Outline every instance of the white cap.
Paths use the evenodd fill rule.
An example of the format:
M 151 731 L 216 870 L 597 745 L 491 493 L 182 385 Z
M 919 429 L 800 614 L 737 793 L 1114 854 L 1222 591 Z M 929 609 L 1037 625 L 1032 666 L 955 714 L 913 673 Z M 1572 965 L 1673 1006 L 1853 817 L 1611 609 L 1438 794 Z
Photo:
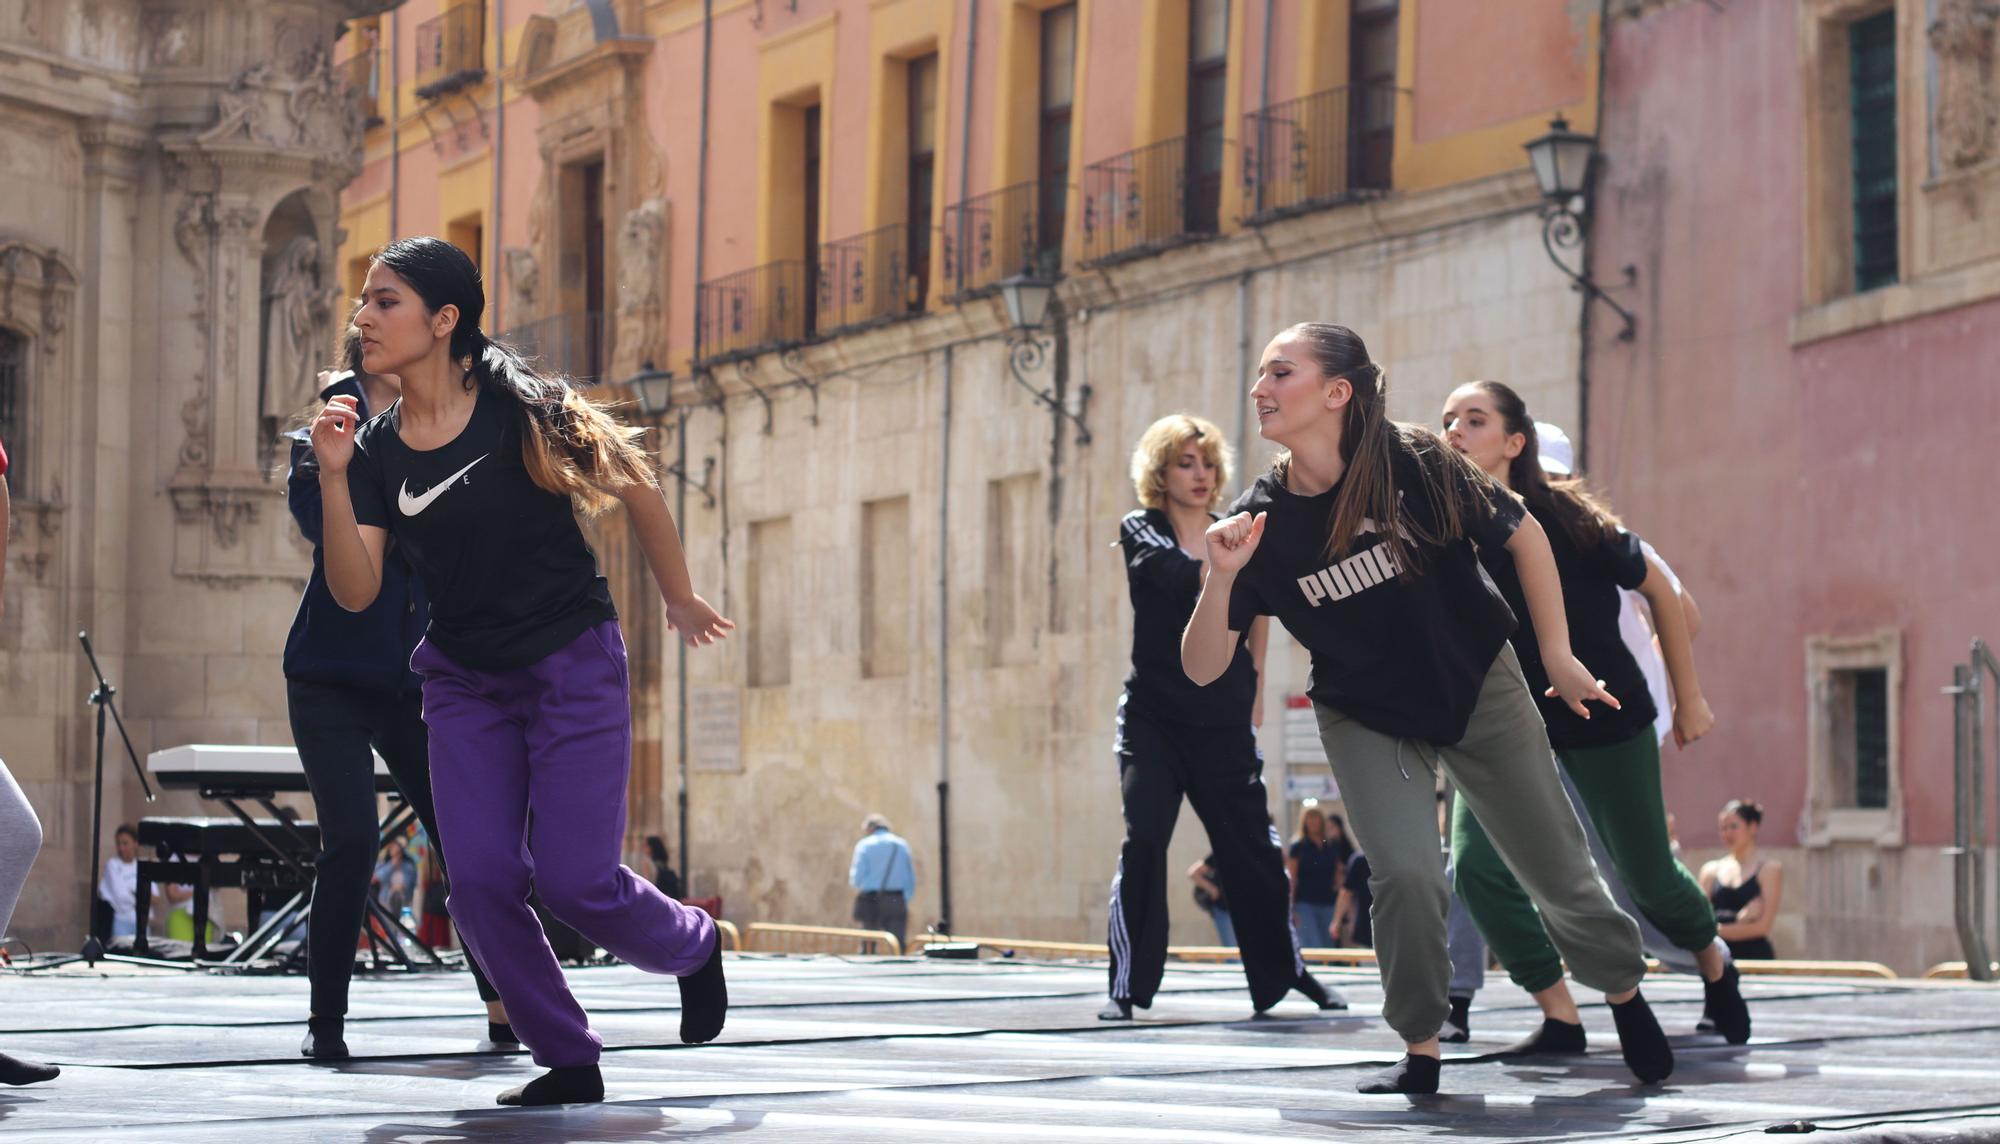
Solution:
M 1540 463 L 1545 472 L 1559 476 L 1572 476 L 1575 469 L 1574 448 L 1570 438 L 1562 428 L 1550 422 L 1536 421 L 1535 428 L 1539 445 Z

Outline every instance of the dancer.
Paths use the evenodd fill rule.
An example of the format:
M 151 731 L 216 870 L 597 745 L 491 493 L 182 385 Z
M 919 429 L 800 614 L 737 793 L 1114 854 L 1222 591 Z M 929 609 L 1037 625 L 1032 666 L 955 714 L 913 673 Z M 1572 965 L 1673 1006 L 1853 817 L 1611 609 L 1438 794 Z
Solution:
M 1130 1020 L 1133 1007 L 1150 1008 L 1163 976 L 1167 942 L 1166 853 L 1184 796 L 1203 823 L 1255 1009 L 1263 1013 L 1295 988 L 1323 1009 L 1345 1009 L 1346 1002 L 1307 973 L 1293 924 L 1284 855 L 1270 813 L 1254 729 L 1266 625 L 1258 623 L 1212 687 L 1195 686 L 1181 669 L 1177 638 L 1191 614 L 1202 582 L 1202 539 L 1229 474 L 1230 454 L 1216 425 L 1197 417 L 1177 413 L 1152 423 L 1134 449 L 1130 472 L 1141 508 L 1122 518 L 1120 535 L 1134 617 L 1131 669 L 1119 702 L 1116 744 L 1126 833 L 1112 885 L 1109 914 L 1110 1000 L 1098 1016 L 1106 1020 Z
M 1675 696 L 1674 738 L 1684 748 L 1714 724 L 1693 663 L 1685 617 L 1670 581 L 1646 558 L 1639 541 L 1578 481 L 1551 484 L 1540 462 L 1536 427 L 1519 395 L 1504 383 L 1478 380 L 1453 391 L 1442 418 L 1447 441 L 1501 485 L 1517 493 L 1548 536 L 1558 573 L 1572 644 L 1626 701 L 1579 711 L 1548 695 L 1550 680 L 1536 635 L 1539 626 L 1525 608 L 1522 565 L 1504 549 L 1482 547 L 1479 559 L 1521 620 L 1510 640 L 1540 708 L 1552 745 L 1636 904 L 1676 947 L 1693 953 L 1705 984 L 1706 1008 L 1730 1043 L 1743 1044 L 1750 1036 L 1750 1017 L 1726 951 L 1716 945 L 1716 917 L 1692 875 L 1674 858 L 1667 836 L 1654 705 L 1641 670 L 1617 626 L 1622 588 L 1641 591 L 1652 606 Z M 1563 957 L 1484 829 L 1492 817 L 1461 800 L 1454 821 L 1455 878 L 1461 897 L 1494 954 L 1516 984 L 1533 995 L 1545 1016 L 1541 1028 L 1508 1051 L 1523 1054 L 1583 1052 L 1586 1035 L 1563 975 Z
M 477 269 L 462 252 L 435 237 L 393 241 L 371 263 L 354 325 L 361 334 L 365 369 L 402 378 L 402 398 L 357 432 L 357 402 L 336 394 L 313 423 L 312 440 L 321 468 L 327 583 L 335 600 L 351 611 L 367 609 L 381 591 L 385 548 L 392 536 L 424 585 L 433 615 L 411 664 L 421 674 L 432 778 L 451 882 L 452 909 L 470 952 L 491 976 L 523 1041 L 547 1072 L 498 1101 L 529 1105 L 601 1100 L 600 1040 L 572 995 L 527 900 L 530 884 L 555 915 L 630 965 L 680 978 L 682 1041 L 711 1041 L 724 1027 L 727 999 L 718 933 L 708 914 L 673 901 L 620 864 L 631 742 L 626 655 L 609 592 L 574 515 L 622 503 L 664 598 L 667 622 L 689 645 L 711 644 L 733 626 L 693 592 L 675 525 L 638 437 L 558 378 L 540 376 L 478 329 L 485 299 Z
M 1501 851 L 1530 890 L 1578 978 L 1608 995 L 1630 1069 L 1645 1083 L 1662 1079 L 1672 1071 L 1672 1051 L 1638 988 L 1646 970 L 1635 925 L 1612 904 L 1590 860 L 1576 816 L 1561 792 L 1542 724 L 1507 639 L 1514 621 L 1478 567 L 1474 543 L 1515 553 L 1555 688 L 1579 712 L 1585 699 L 1616 703 L 1570 650 L 1559 582 L 1542 528 L 1512 498 L 1427 430 L 1386 419 L 1383 374 L 1353 330 L 1308 322 L 1280 332 L 1264 351 L 1252 393 L 1262 435 L 1289 449 L 1208 533 L 1209 575 L 1182 644 L 1185 670 L 1198 683 L 1219 678 L 1256 615 L 1275 614 L 1313 657 L 1309 692 L 1357 842 L 1370 860 L 1375 945 L 1384 987 L 1384 1019 L 1407 1042 L 1404 1060 L 1360 1086 L 1367 1093 L 1435 1092 L 1439 1081 L 1438 1033 L 1448 1014 L 1447 900 L 1435 799 L 1438 769 L 1490 826 Z
M 1704 863 L 1699 876 L 1700 884 L 1715 909 L 1721 932 L 1734 956 L 1746 960 L 1772 960 L 1776 955 L 1769 936 L 1781 901 L 1784 871 L 1779 860 L 1760 857 L 1756 841 L 1763 815 L 1760 804 L 1746 799 L 1731 800 L 1719 815 L 1718 827 L 1727 855 Z
M 31 866 L 39 850 L 43 836 L 39 820 L 2 759 L 0 762 L 0 937 L 5 935 Z M 15 1058 L 0 1051 L 0 1083 L 17 1086 L 54 1079 L 61 1072 L 56 1066 Z M 0 443 L 0 614 L 4 614 L 4 594 L 10 502 L 6 473 L 9 465 L 4 443 Z
M 380 754 L 403 800 L 412 807 L 435 846 L 438 838 L 419 679 L 407 665 L 429 619 L 428 603 L 400 548 L 384 552 L 378 594 L 366 609 L 353 614 L 335 602 L 327 583 L 320 470 L 307 429 L 293 431 L 287 502 L 304 538 L 313 545 L 313 568 L 287 639 L 283 659 L 291 729 L 315 804 L 321 842 L 307 924 L 307 960 L 310 989 L 308 1026 L 300 1051 L 307 1058 L 338 1061 L 351 1055 L 344 1037 L 344 1021 L 379 833 L 373 754 Z M 400 394 L 399 378 L 363 371 L 361 337 L 350 325 L 340 341 L 337 374 L 325 374 L 319 402 L 345 397 L 361 422 L 390 405 Z M 474 955 L 466 958 L 488 1018 L 484 1050 L 519 1047 L 500 1000 Z

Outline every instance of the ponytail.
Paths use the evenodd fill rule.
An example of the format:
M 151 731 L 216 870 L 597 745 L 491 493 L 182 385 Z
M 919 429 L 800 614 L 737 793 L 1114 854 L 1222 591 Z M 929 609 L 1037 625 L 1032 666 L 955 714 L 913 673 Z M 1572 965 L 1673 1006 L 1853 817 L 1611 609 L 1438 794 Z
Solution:
M 1530 509 L 1556 520 L 1577 548 L 1588 551 L 1613 538 L 1623 525 L 1605 500 L 1588 488 L 1580 477 L 1553 480 L 1541 464 L 1537 427 L 1520 395 L 1505 383 L 1489 380 L 1470 382 L 1492 398 L 1506 434 L 1521 434 L 1526 441 L 1522 451 L 1509 462 L 1509 484 Z
M 512 347 L 492 340 L 475 328 L 468 339 L 469 364 L 464 377 L 467 389 L 480 388 L 517 409 L 520 420 L 523 465 L 537 486 L 549 492 L 570 497 L 582 514 L 593 517 L 611 507 L 618 489 L 657 483 L 652 462 L 641 443 L 644 430 L 626 426 L 564 378 L 535 373 Z

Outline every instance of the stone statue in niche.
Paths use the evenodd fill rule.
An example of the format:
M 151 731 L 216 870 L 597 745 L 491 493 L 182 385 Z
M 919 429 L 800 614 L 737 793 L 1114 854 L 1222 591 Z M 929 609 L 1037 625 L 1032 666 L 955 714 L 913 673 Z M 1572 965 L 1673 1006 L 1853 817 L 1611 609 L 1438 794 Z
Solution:
M 2000 116 L 2000 99 L 1992 85 L 1996 25 L 2000 25 L 2000 3 L 1995 0 L 1943 0 L 1927 33 L 1939 63 L 1936 126 L 1944 166 L 1958 170 L 1975 166 L 1992 157 L 1995 122 Z
M 505 264 L 509 294 L 506 317 L 510 324 L 518 326 L 535 319 L 539 272 L 537 261 L 532 249 L 512 247 L 505 250 Z
M 662 198 L 649 198 L 627 213 L 620 231 L 618 289 L 618 313 L 623 314 L 642 312 L 659 304 L 666 226 L 666 204 Z
M 331 308 L 323 277 L 318 240 L 303 235 L 291 238 L 273 264 L 263 298 L 263 373 L 260 391 L 260 411 L 265 417 L 282 419 L 303 406 L 312 396 L 316 369 L 328 338 Z

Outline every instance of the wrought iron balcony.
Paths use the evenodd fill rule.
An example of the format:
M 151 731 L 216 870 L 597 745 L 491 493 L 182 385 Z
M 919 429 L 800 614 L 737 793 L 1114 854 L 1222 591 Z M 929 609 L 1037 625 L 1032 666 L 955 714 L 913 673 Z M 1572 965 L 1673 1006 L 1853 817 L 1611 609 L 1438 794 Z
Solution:
M 948 300 L 958 302 L 994 293 L 1001 279 L 1028 272 L 1052 276 L 1060 269 L 1060 233 L 1044 236 L 1041 183 L 1028 180 L 947 206 L 943 226 L 943 274 L 949 286 Z
M 535 363 L 539 370 L 563 374 L 581 385 L 592 385 L 606 380 L 611 361 L 612 339 L 611 316 L 602 312 L 574 311 L 553 315 L 507 330 L 499 338 Z
M 1209 237 L 1216 234 L 1225 142 L 1218 130 L 1201 134 L 1170 139 L 1095 163 L 1085 169 L 1083 180 L 1083 265 L 1090 266 L 1112 264 Z
M 838 241 L 820 245 L 817 258 L 815 329 L 811 333 L 821 336 L 850 332 L 913 315 L 913 268 L 908 264 L 908 226 L 896 224 Z
M 418 25 L 416 29 L 416 95 L 424 99 L 431 99 L 474 84 L 485 77 L 484 40 L 485 26 L 483 2 L 462 4 Z
M 699 316 L 697 365 L 742 357 L 803 342 L 811 330 L 810 300 L 806 291 L 806 263 L 795 259 L 769 263 L 699 284 Z
M 380 52 L 370 43 L 339 65 L 338 69 L 344 88 L 363 113 L 365 126 L 374 127 L 382 123 L 380 109 Z
M 1251 222 L 1262 222 L 1316 210 L 1389 190 L 1388 146 L 1393 136 L 1396 89 L 1388 86 L 1342 86 L 1278 104 L 1247 116 L 1244 138 L 1244 184 L 1246 205 Z

